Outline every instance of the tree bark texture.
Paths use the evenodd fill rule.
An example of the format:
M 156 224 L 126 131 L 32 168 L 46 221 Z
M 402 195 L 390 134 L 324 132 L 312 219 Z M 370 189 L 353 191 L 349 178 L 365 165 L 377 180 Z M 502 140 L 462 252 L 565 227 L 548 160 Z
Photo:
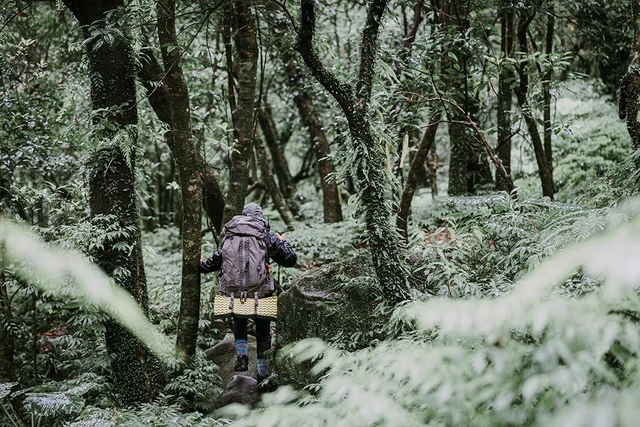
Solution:
M 521 61 L 518 70 L 520 81 L 519 85 L 515 92 L 518 103 L 529 132 L 532 143 L 542 185 L 543 195 L 553 199 L 554 191 L 553 179 L 548 168 L 542 139 L 537 126 L 537 122 L 533 114 L 528 98 L 529 81 L 527 71 L 527 61 Z M 518 25 L 517 35 L 520 52 L 524 55 L 528 54 L 527 31 L 529 26 L 535 14 L 535 11 L 522 11 Z
M 150 49 L 143 49 L 140 60 L 141 64 L 139 75 L 146 90 L 149 101 L 158 119 L 170 127 L 165 135 L 165 139 L 175 159 L 173 137 L 171 131 L 173 124 L 171 116 L 171 95 L 164 71 Z M 222 220 L 225 202 L 224 195 L 220 187 L 214 170 L 209 166 L 198 149 L 195 154 L 201 175 L 203 190 L 202 202 L 207 216 L 216 233 L 219 233 L 222 227 Z
M 283 221 L 291 231 L 295 228 L 295 219 L 284 198 L 275 180 L 271 167 L 271 157 L 267 151 L 264 144 L 260 138 L 256 138 L 254 141 L 256 155 L 260 166 L 262 181 L 265 186 L 267 191 L 270 195 L 274 205 L 278 211 Z
M 158 33 L 165 72 L 165 82 L 169 89 L 169 101 L 171 116 L 171 133 L 173 144 L 172 151 L 179 171 L 182 203 L 182 272 L 181 293 L 177 337 L 177 345 L 186 357 L 195 355 L 200 311 L 200 295 L 201 285 L 198 265 L 200 258 L 202 238 L 201 228 L 202 212 L 202 175 L 198 167 L 201 163 L 198 155 L 199 151 L 192 134 L 189 96 L 180 61 L 181 56 L 175 28 L 175 0 L 161 0 L 157 2 Z
M 623 77 L 620 84 L 619 115 L 621 119 L 626 119 L 627 129 L 635 149 L 640 148 L 640 0 L 633 0 L 634 35 L 633 52 L 632 60 L 627 72 Z
M 258 49 L 254 20 L 251 11 L 251 2 L 247 0 L 232 0 L 234 41 L 236 56 L 235 64 L 237 68 L 237 103 L 232 112 L 235 140 L 231 150 L 229 170 L 229 185 L 224 212 L 223 223 L 227 222 L 235 215 L 240 214 L 244 205 L 249 179 L 248 163 L 251 156 L 254 127 L 254 115 L 257 69 Z
M 515 78 L 513 71 L 504 62 L 500 69 L 498 86 L 497 135 L 497 144 L 496 153 L 508 174 L 511 172 L 511 126 L 512 88 Z M 501 50 L 504 60 L 514 57 L 515 45 L 515 9 L 508 0 L 503 0 L 501 4 Z M 506 184 L 496 169 L 496 186 L 498 190 L 506 190 Z
M 392 209 L 390 197 L 389 178 L 386 171 L 386 157 L 382 141 L 373 134 L 368 113 L 368 104 L 370 100 L 380 27 L 387 4 L 387 0 L 374 0 L 369 4 L 365 26 L 362 35 L 359 69 L 355 89 L 349 84 L 341 81 L 322 63 L 313 45 L 313 38 L 315 30 L 315 0 L 301 0 L 301 22 L 297 49 L 314 76 L 333 97 L 341 108 L 347 119 L 351 136 L 351 145 L 346 149 L 355 150 L 357 162 L 353 166 L 355 170 L 354 175 L 360 190 L 361 203 L 375 270 L 385 299 L 391 303 L 396 304 L 408 298 L 407 270 L 404 262 L 402 241 L 397 231 L 391 224 Z
M 148 312 L 148 300 L 145 274 L 142 256 L 140 222 L 134 185 L 135 179 L 134 175 L 137 116 L 135 82 L 136 68 L 130 43 L 126 36 L 128 29 L 120 28 L 125 37 L 116 37 L 112 43 L 107 43 L 100 37 L 91 39 L 92 26 L 103 29 L 106 24 L 107 12 L 117 9 L 116 15 L 124 10 L 122 0 L 83 1 L 77 0 L 64 0 L 83 28 L 83 34 L 86 41 L 91 73 L 91 95 L 93 108 L 103 113 L 96 112 L 96 124 L 106 120 L 116 130 L 112 132 L 105 131 L 105 137 L 114 137 L 116 133 L 127 135 L 131 146 L 129 155 L 114 144 L 100 148 L 91 155 L 88 163 L 89 203 L 92 220 L 97 227 L 112 227 L 114 221 L 123 233 L 118 237 L 105 241 L 102 248 L 97 249 L 94 255 L 97 263 L 117 284 L 125 289 L 136 299 L 143 311 Z M 111 356 L 116 388 L 125 403 L 150 402 L 164 386 L 163 369 L 159 360 L 144 347 L 133 335 L 114 321 L 110 320 L 106 324 L 106 347 Z M 112 25 L 118 26 L 116 19 Z
M 398 209 L 396 221 L 396 225 L 406 240 L 408 233 L 408 220 L 412 201 L 418 182 L 419 173 L 424 169 L 424 165 L 427 159 L 429 153 L 434 144 L 438 126 L 440 121 L 440 115 L 436 114 L 430 121 L 409 168 L 405 185 L 402 194 L 400 203 Z

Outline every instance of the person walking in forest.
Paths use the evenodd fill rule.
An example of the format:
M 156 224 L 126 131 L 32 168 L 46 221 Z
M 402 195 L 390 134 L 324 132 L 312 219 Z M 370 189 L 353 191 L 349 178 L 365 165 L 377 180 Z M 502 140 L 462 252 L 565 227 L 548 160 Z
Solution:
M 255 300 L 274 294 L 276 285 L 275 280 L 269 273 L 269 259 L 284 267 L 294 267 L 297 260 L 295 252 L 286 240 L 286 236 L 272 233 L 259 205 L 255 203 L 249 203 L 244 208 L 241 215 L 234 216 L 224 227 L 221 247 L 209 258 L 200 262 L 199 270 L 202 274 L 220 270 L 220 294 L 245 301 L 248 297 Z M 270 320 L 256 318 L 257 362 L 258 391 L 270 391 L 275 386 L 269 380 L 269 365 L 264 353 L 271 348 Z M 248 371 L 247 336 L 247 318 L 233 316 L 233 328 L 237 357 L 235 371 Z

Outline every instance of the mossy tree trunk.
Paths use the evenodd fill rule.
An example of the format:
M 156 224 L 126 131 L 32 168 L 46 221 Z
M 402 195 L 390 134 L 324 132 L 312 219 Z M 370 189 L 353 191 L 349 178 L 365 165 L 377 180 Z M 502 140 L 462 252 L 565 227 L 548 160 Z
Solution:
M 640 148 L 640 0 L 633 0 L 634 33 L 633 52 L 633 57 L 627 72 L 622 79 L 620 86 L 619 115 L 621 119 L 626 119 L 628 132 L 636 149 Z
M 497 142 L 496 153 L 503 165 L 507 173 L 510 174 L 511 168 L 511 141 L 512 137 L 511 126 L 512 89 L 515 78 L 512 66 L 505 61 L 513 57 L 515 49 L 515 9 L 510 0 L 503 0 L 501 3 L 500 18 L 501 24 L 501 51 L 503 55 L 503 62 L 500 69 L 498 86 L 497 133 Z M 500 190 L 506 190 L 506 183 L 500 176 L 499 171 L 496 170 L 496 187 Z
M 254 131 L 254 113 L 257 71 L 258 49 L 254 19 L 251 10 L 251 2 L 247 0 L 233 0 L 226 12 L 233 15 L 226 15 L 232 25 L 235 50 L 235 66 L 237 70 L 237 99 L 234 94 L 232 86 L 229 93 L 235 139 L 231 151 L 229 169 L 229 185 L 224 212 L 223 223 L 225 223 L 235 215 L 240 214 L 244 205 L 249 179 L 248 163 L 251 156 Z
M 140 223 L 135 191 L 135 157 L 137 138 L 137 117 L 135 80 L 137 72 L 128 34 L 128 29 L 121 26 L 124 11 L 123 0 L 82 1 L 78 0 L 63 0 L 80 23 L 86 43 L 91 75 L 91 96 L 96 126 L 96 136 L 108 141 L 93 152 L 88 161 L 89 204 L 92 221 L 98 228 L 111 227 L 116 223 L 121 235 L 107 240 L 94 253 L 97 264 L 121 286 L 133 296 L 144 311 L 148 312 L 148 300 L 145 273 L 142 254 Z M 161 364 L 133 335 L 114 321 L 106 321 L 106 346 L 111 357 L 116 388 L 125 403 L 150 402 L 164 386 L 164 376 Z M 116 28 L 119 32 L 111 33 L 112 41 L 96 35 L 95 29 L 104 33 L 106 28 Z M 113 141 L 117 136 L 121 143 Z
M 177 347 L 187 356 L 195 355 L 200 308 L 200 274 L 197 268 L 201 253 L 202 187 L 202 175 L 199 169 L 199 149 L 192 134 L 188 88 L 183 74 L 180 60 L 182 53 L 178 43 L 175 25 L 175 0 L 160 0 L 157 4 L 158 34 L 165 71 L 165 81 L 169 89 L 169 101 L 171 116 L 171 124 L 172 149 L 180 176 L 182 207 L 182 273 L 180 305 L 177 336 Z
M 392 210 L 390 197 L 389 178 L 386 171 L 386 157 L 382 141 L 373 134 L 368 110 L 372 87 L 375 61 L 378 48 L 378 35 L 388 0 L 373 0 L 369 5 L 361 42 L 359 68 L 355 86 L 341 81 L 322 63 L 313 45 L 316 21 L 314 0 L 301 0 L 301 22 L 297 49 L 314 76 L 334 98 L 347 118 L 352 144 L 348 149 L 354 151 L 356 161 L 353 167 L 353 174 L 359 187 L 362 207 L 369 241 L 372 250 L 374 267 L 385 298 L 392 303 L 398 303 L 409 298 L 407 279 L 407 273 L 402 250 L 403 246 L 399 234 L 391 222 Z

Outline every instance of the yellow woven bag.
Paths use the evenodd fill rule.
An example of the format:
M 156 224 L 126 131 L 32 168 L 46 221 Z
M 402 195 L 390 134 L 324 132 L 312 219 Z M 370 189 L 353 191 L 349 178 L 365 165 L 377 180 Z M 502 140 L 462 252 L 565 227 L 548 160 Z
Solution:
M 249 298 L 245 300 L 222 295 L 214 295 L 214 317 L 222 317 L 232 315 L 237 317 L 256 318 L 272 320 L 277 320 L 277 296 L 273 296 L 259 299 Z

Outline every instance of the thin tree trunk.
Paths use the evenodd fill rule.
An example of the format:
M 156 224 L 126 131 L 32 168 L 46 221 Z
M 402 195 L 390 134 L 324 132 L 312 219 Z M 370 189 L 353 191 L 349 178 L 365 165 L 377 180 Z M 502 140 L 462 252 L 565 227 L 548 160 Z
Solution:
M 529 132 L 537 163 L 543 191 L 543 195 L 553 199 L 554 191 L 554 187 L 552 177 L 549 172 L 542 139 L 538 130 L 537 122 L 532 113 L 531 107 L 528 100 L 528 88 L 527 61 L 521 61 L 518 71 L 520 82 L 518 89 L 516 91 L 516 97 Z M 529 17 L 524 14 L 528 12 L 522 12 L 518 26 L 517 34 L 520 52 L 524 55 L 528 55 L 527 34 L 528 27 L 536 12 L 529 12 Z
M 634 26 L 633 58 L 627 72 L 621 81 L 620 86 L 619 115 L 621 119 L 626 119 L 628 132 L 636 149 L 640 148 L 640 0 L 633 0 L 632 6 L 633 10 Z
M 12 316 L 10 302 L 7 291 L 7 285 L 3 268 L 3 257 L 4 251 L 2 243 L 0 241 L 0 381 L 8 382 L 15 380 L 15 371 L 13 363 L 15 350 L 13 336 L 7 327 L 12 320 Z
M 195 356 L 200 308 L 200 274 L 197 267 L 200 258 L 201 248 L 202 191 L 203 185 L 200 171 L 199 151 L 192 134 L 189 98 L 188 90 L 180 62 L 181 54 L 178 43 L 175 25 L 175 0 L 161 0 L 157 3 L 158 33 L 164 66 L 166 71 L 165 82 L 169 89 L 169 103 L 171 112 L 173 151 L 179 173 L 181 188 L 182 212 L 182 271 L 181 294 L 177 336 L 177 346 L 185 356 Z
M 253 123 L 254 115 L 256 85 L 258 50 L 254 21 L 249 0 L 233 0 L 234 24 L 234 41 L 236 52 L 236 64 L 238 72 L 237 99 L 237 104 L 232 112 L 235 139 L 231 152 L 229 170 L 229 185 L 224 212 L 223 222 L 225 223 L 235 215 L 240 214 L 244 205 L 249 179 L 248 163 L 250 159 L 254 127 Z
M 429 153 L 427 157 L 426 166 L 429 174 L 432 197 L 433 198 L 438 195 L 437 178 L 438 158 L 437 153 L 436 146 L 437 145 L 433 144 Z
M 296 190 L 287 161 L 279 141 L 279 137 L 271 109 L 270 105 L 264 100 L 264 107 L 259 110 L 258 115 L 260 126 L 270 153 L 273 159 L 273 167 L 280 184 L 280 189 L 285 199 L 290 200 L 294 195 Z
M 124 36 L 118 37 L 111 43 L 102 43 L 102 38 L 91 33 L 93 28 L 103 28 L 111 20 L 106 13 L 116 9 L 114 17 L 124 12 L 122 0 L 83 2 L 75 0 L 63 0 L 82 26 L 92 75 L 91 86 L 92 105 L 96 113 L 95 124 L 107 122 L 116 130 L 97 129 L 104 137 L 113 138 L 116 134 L 130 145 L 130 153 L 124 153 L 117 144 L 105 145 L 93 152 L 88 161 L 89 204 L 92 221 L 96 227 L 112 227 L 115 222 L 123 233 L 119 236 L 105 241 L 94 253 L 97 264 L 136 299 L 143 311 L 148 312 L 148 301 L 145 272 L 143 263 L 139 212 L 136 204 L 135 183 L 135 157 L 137 138 L 137 116 L 135 82 L 135 63 L 126 28 L 118 28 Z M 131 334 L 112 319 L 106 322 L 106 347 L 111 356 L 116 388 L 125 403 L 150 402 L 164 386 L 164 373 L 159 360 L 152 354 Z M 119 20 L 109 23 L 117 28 Z
M 498 144 L 495 152 L 509 175 L 511 171 L 511 117 L 510 113 L 512 104 L 512 87 L 514 80 L 514 73 L 503 64 L 500 69 L 498 87 L 498 101 L 497 122 L 498 126 L 497 135 Z M 515 47 L 515 28 L 514 24 L 515 10 L 509 0 L 503 0 L 501 6 L 501 50 L 505 60 L 513 58 Z M 506 184 L 500 177 L 499 171 L 496 170 L 496 186 L 498 190 L 506 190 Z
M 553 78 L 553 71 L 550 67 L 543 78 L 544 114 L 544 120 L 543 124 L 544 134 L 544 147 L 545 157 L 550 178 L 553 182 L 553 167 L 552 144 L 551 104 L 551 81 Z M 555 19 L 555 9 L 554 0 L 550 0 L 547 13 L 547 21 L 545 47 L 545 53 L 550 57 L 553 51 L 553 43 Z
M 417 187 L 419 172 L 424 169 L 424 165 L 431 148 L 434 144 L 435 138 L 440 120 L 440 115 L 436 114 L 430 121 L 410 166 L 398 210 L 396 221 L 396 225 L 406 240 L 408 234 L 407 226 L 411 205 L 411 203 Z
M 371 250 L 374 267 L 385 299 L 394 305 L 409 298 L 407 279 L 407 271 L 402 251 L 403 244 L 398 233 L 391 225 L 391 210 L 389 181 L 386 170 L 385 151 L 381 139 L 375 137 L 372 132 L 368 109 L 372 88 L 374 68 L 378 46 L 378 37 L 381 23 L 387 4 L 387 0 L 373 0 L 369 5 L 362 37 L 358 75 L 355 86 L 342 82 L 321 62 L 313 45 L 313 38 L 315 30 L 315 0 L 301 0 L 301 22 L 297 49 L 314 76 L 334 98 L 341 108 L 347 119 L 353 143 L 347 148 L 355 151 L 356 160 L 354 176 L 360 190 L 361 204 Z
M 254 140 L 255 150 L 260 166 L 262 182 L 265 186 L 267 191 L 270 195 L 272 200 L 282 219 L 290 230 L 295 229 L 295 219 L 284 198 L 276 182 L 271 169 L 271 157 L 267 151 L 264 144 L 260 138 L 255 138 Z

